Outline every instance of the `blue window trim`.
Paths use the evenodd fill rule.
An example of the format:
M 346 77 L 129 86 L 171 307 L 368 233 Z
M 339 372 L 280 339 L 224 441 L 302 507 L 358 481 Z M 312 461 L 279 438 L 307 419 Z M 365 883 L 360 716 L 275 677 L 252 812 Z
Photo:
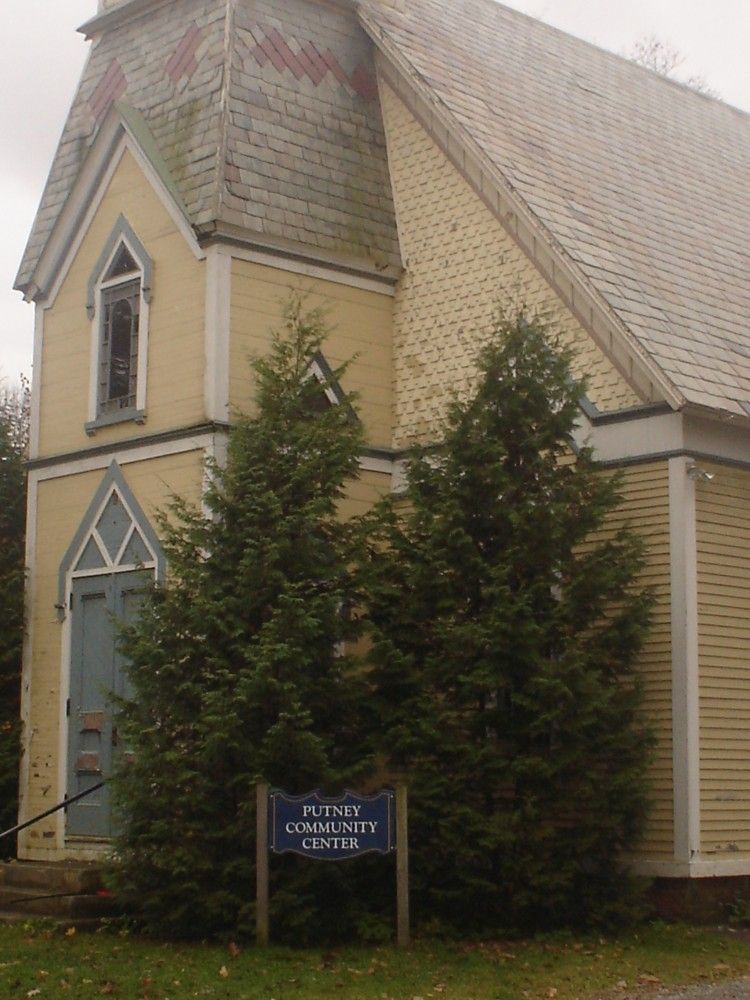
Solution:
M 89 436 L 93 436 L 99 428 L 126 422 L 133 422 L 137 424 L 144 424 L 146 421 L 146 411 L 132 407 L 127 407 L 120 410 L 100 414 L 96 419 L 86 422 L 84 426 L 86 432 Z
M 97 289 L 106 268 L 118 244 L 123 241 L 128 245 L 133 254 L 141 272 L 141 293 L 145 302 L 150 305 L 152 289 L 153 265 L 152 261 L 138 237 L 123 215 L 120 215 L 98 260 L 90 276 L 88 284 L 86 308 L 88 319 L 93 320 L 96 314 L 97 300 Z

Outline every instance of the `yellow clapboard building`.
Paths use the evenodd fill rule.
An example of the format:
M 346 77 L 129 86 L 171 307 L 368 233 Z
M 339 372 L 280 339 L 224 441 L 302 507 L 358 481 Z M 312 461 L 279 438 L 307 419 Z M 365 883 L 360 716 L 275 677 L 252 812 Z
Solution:
M 110 617 L 134 612 L 137 567 L 166 573 L 154 517 L 174 492 L 199 501 L 206 456 L 221 459 L 232 412 L 253 405 L 249 357 L 263 354 L 292 289 L 325 306 L 333 329 L 321 365 L 354 357 L 345 388 L 358 391 L 368 444 L 349 504 L 357 511 L 399 484 L 408 445 L 431 440 L 451 390 L 471 384 L 476 346 L 499 304 L 522 305 L 551 319 L 576 351 L 576 369 L 590 387 L 577 432 L 608 467 L 624 469 L 624 511 L 648 541 L 647 579 L 657 590 L 654 624 L 642 656 L 647 710 L 658 734 L 650 827 L 633 865 L 673 886 L 710 887 L 750 874 L 750 276 L 750 119 L 739 112 L 490 0 L 99 0 L 99 12 L 81 29 L 92 43 L 16 282 L 36 308 L 28 525 L 28 622 L 23 678 L 21 821 L 98 782 L 110 764 L 118 736 L 101 691 L 125 684 Z M 96 860 L 108 849 L 111 821 L 106 788 L 26 829 L 19 838 L 19 858 L 29 861 Z

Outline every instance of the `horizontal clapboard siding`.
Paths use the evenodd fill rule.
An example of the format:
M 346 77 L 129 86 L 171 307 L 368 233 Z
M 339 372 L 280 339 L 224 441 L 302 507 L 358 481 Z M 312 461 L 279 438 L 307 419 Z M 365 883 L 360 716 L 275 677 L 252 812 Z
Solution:
M 700 670 L 700 752 L 702 853 L 730 858 L 750 852 L 750 472 L 721 466 L 705 467 L 716 477 L 710 482 L 697 482 L 696 491 L 698 582 L 698 621 Z
M 639 667 L 645 682 L 645 710 L 656 734 L 657 744 L 650 777 L 652 809 L 645 839 L 637 852 L 640 857 L 656 860 L 672 860 L 674 849 L 672 747 L 671 613 L 670 604 L 669 491 L 667 462 L 657 462 L 624 469 L 621 490 L 623 505 L 611 519 L 613 526 L 628 521 L 646 541 L 647 557 L 642 581 L 654 589 L 656 597 L 651 629 L 640 658 Z

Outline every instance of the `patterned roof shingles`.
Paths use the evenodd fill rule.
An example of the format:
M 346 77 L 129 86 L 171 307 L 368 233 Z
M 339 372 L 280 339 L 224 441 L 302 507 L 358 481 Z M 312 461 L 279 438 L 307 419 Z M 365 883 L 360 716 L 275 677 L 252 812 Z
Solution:
M 375 272 L 400 267 L 382 124 L 376 96 L 372 46 L 352 13 L 300 0 L 174 0 L 139 8 L 136 16 L 107 28 L 94 42 L 60 142 L 16 282 L 18 288 L 26 289 L 88 151 L 112 102 L 119 98 L 143 115 L 195 228 L 219 221 L 278 243 L 301 245 L 314 253 L 347 258 Z
M 215 172 L 219 127 L 216 111 L 223 78 L 224 44 L 224 3 L 220 0 L 177 0 L 172 4 L 155 9 L 150 15 L 146 32 L 141 18 L 126 23 L 99 38 L 92 47 L 57 150 L 15 284 L 22 289 L 30 282 L 36 265 L 112 100 L 120 97 L 142 113 L 193 220 L 210 216 L 211 178 Z M 180 45 L 190 21 L 204 32 L 198 51 L 200 62 L 192 76 L 176 83 L 167 72 L 167 62 Z M 104 90 L 115 66 L 120 67 L 125 85 Z
M 722 102 L 702 96 L 632 63 L 489 0 L 364 0 L 360 16 L 376 43 L 431 92 L 457 133 L 482 149 L 590 284 L 630 329 L 687 401 L 743 414 L 750 395 L 750 117 Z

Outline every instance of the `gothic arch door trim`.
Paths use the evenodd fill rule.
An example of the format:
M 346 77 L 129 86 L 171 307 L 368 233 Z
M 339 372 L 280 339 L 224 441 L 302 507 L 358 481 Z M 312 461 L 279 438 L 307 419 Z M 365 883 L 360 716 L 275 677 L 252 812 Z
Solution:
M 92 787 L 110 774 L 121 749 L 114 717 L 113 696 L 127 694 L 125 666 L 117 647 L 117 622 L 131 620 L 136 613 L 142 589 L 163 572 L 164 561 L 158 539 L 125 481 L 119 468 L 114 462 L 103 479 L 61 566 L 60 581 L 66 620 L 63 731 L 64 788 L 67 798 Z M 105 786 L 66 809 L 65 836 L 68 841 L 102 841 L 111 838 L 113 830 L 109 789 Z

